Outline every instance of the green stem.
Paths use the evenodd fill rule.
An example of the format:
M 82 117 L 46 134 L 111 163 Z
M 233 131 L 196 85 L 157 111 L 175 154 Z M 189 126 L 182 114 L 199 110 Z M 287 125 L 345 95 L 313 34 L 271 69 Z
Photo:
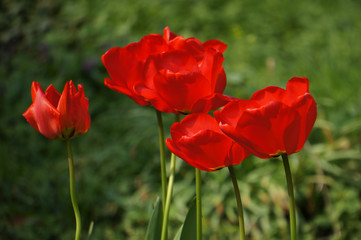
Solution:
M 197 208 L 196 212 L 197 216 L 196 220 L 197 222 L 197 240 L 202 240 L 202 200 L 201 181 L 201 171 L 197 168 L 195 168 L 196 184 L 196 204 Z
M 175 167 L 176 161 L 175 163 L 176 157 L 172 152 L 170 163 L 170 173 L 168 183 L 168 189 L 167 189 L 165 205 L 163 213 L 164 213 L 163 218 L 161 236 L 161 240 L 166 240 L 167 238 L 168 232 L 168 223 L 170 207 L 172 197 L 174 181 L 175 173 Z M 178 122 L 180 118 L 180 117 L 177 113 L 175 116 L 175 122 Z
M 69 180 L 70 190 L 71 200 L 75 216 L 76 223 L 76 227 L 75 240 L 80 240 L 81 232 L 81 218 L 77 202 L 75 186 L 74 167 L 72 151 L 72 150 L 69 138 L 67 141 L 66 139 L 66 145 L 68 158 L 69 172 Z
M 170 174 L 168 184 L 167 196 L 165 204 L 165 208 L 164 213 L 162 227 L 161 238 L 162 240 L 166 240 L 167 238 L 168 223 L 170 206 L 173 190 L 174 181 L 175 169 L 175 162 L 176 156 L 172 153 L 171 157 L 170 166 Z
M 167 187 L 166 183 L 167 179 L 166 168 L 165 149 L 165 143 L 164 130 L 162 118 L 162 115 L 160 111 L 156 110 L 157 119 L 158 123 L 159 146 L 160 151 L 160 155 L 161 175 L 162 195 L 162 202 L 163 212 L 165 212 L 165 203 L 167 196 Z
M 297 239 L 296 232 L 296 220 L 295 203 L 293 186 L 292 177 L 290 169 L 289 162 L 287 154 L 282 154 L 282 157 L 285 171 L 287 182 L 288 188 L 289 200 L 290 214 L 289 212 L 290 218 L 290 230 L 291 240 L 295 240 Z
M 228 167 L 231 177 L 234 188 L 235 195 L 237 204 L 237 208 L 239 224 L 240 236 L 240 240 L 245 240 L 245 230 L 244 223 L 243 208 L 241 199 L 238 185 L 236 176 L 232 165 Z

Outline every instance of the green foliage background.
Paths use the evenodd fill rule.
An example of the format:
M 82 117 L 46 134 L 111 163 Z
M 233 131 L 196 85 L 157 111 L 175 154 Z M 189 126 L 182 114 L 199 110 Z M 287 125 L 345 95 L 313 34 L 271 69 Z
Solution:
M 249 98 L 256 90 L 272 85 L 283 87 L 292 76 L 307 76 L 310 80 L 310 90 L 318 104 L 318 118 L 311 136 L 301 152 L 290 156 L 295 186 L 300 239 L 359 239 L 361 235 L 361 153 L 361 83 L 361 2 L 356 0 L 302 1 L 267 0 L 263 1 L 175 0 L 125 0 L 115 1 L 83 0 L 79 1 L 31 0 L 16 1 L 2 0 L 0 7 L 0 239 L 73 239 L 74 219 L 68 191 L 68 172 L 64 142 L 48 140 L 33 130 L 21 115 L 31 104 L 30 87 L 32 81 L 38 81 L 45 88 L 52 83 L 60 92 L 68 79 L 83 84 L 86 96 L 90 99 L 91 127 L 87 134 L 72 141 L 75 156 L 78 199 L 84 225 L 84 237 L 91 221 L 95 221 L 92 239 L 116 240 L 121 239 L 143 239 L 153 204 L 160 193 L 160 175 L 155 111 L 150 107 L 140 107 L 128 98 L 105 87 L 103 81 L 107 74 L 100 60 L 101 55 L 114 46 L 124 46 L 150 33 L 160 33 L 168 25 L 172 31 L 186 37 L 195 37 L 201 40 L 218 39 L 228 44 L 224 65 L 228 79 L 226 93 L 241 98 Z M 251 157 L 235 168 L 244 204 L 248 239 L 288 239 L 288 199 L 282 163 L 279 159 L 263 160 Z M 237 239 L 238 227 L 232 185 L 227 169 L 216 172 L 203 173 L 204 239 Z M 195 193 L 194 170 L 178 158 L 173 204 L 171 211 L 170 235 L 174 236 L 184 219 L 190 202 Z M 174 117 L 165 115 L 167 133 Z

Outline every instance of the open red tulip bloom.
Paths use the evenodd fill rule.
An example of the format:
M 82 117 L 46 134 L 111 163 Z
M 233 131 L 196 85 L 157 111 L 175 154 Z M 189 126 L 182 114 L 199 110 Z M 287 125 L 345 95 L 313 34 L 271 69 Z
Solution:
M 229 103 L 220 111 L 215 112 L 215 117 L 219 123 L 222 131 L 234 140 L 251 151 L 251 153 L 261 158 L 269 158 L 276 157 L 282 154 L 291 154 L 300 151 L 309 135 L 316 119 L 317 113 L 317 107 L 314 99 L 309 92 L 309 83 L 307 78 L 299 77 L 293 77 L 287 84 L 286 90 L 276 87 L 268 87 L 258 91 L 252 96 L 250 100 L 236 100 Z
M 102 56 L 102 60 L 111 78 L 105 78 L 105 85 L 115 91 L 125 94 L 139 104 L 144 106 L 150 104 L 158 110 L 164 112 L 183 113 L 206 112 L 216 109 L 226 104 L 230 99 L 226 96 L 222 94 L 226 85 L 226 76 L 222 64 L 224 59 L 223 54 L 227 46 L 219 40 L 211 40 L 207 41 L 202 44 L 198 39 L 192 38 L 184 39 L 184 37 L 174 34 L 166 26 L 163 36 L 159 34 L 151 34 L 143 37 L 140 42 L 132 43 L 122 48 L 116 47 L 109 50 Z
M 171 135 L 172 139 L 167 139 L 166 143 L 170 151 L 187 162 L 191 165 L 201 170 L 208 171 L 214 171 L 232 165 L 236 165 L 250 155 L 250 153 L 222 132 L 216 120 L 206 113 L 190 114 L 179 123 L 175 123 L 171 128 Z
M 69 139 L 87 132 L 90 126 L 90 116 L 88 110 L 89 102 L 87 98 L 85 98 L 83 87 L 79 83 L 78 87 L 79 91 L 77 91 L 75 86 L 72 81 L 68 81 L 65 86 L 61 95 L 52 84 L 49 86 L 44 93 L 39 83 L 35 82 L 32 83 L 31 94 L 33 103 L 23 115 L 34 129 L 49 139 Z

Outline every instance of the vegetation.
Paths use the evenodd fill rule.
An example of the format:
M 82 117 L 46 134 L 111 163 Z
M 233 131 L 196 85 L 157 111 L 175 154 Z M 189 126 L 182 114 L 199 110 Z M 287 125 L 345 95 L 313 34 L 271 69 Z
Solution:
M 65 143 L 46 139 L 31 128 L 21 114 L 31 105 L 30 87 L 32 81 L 38 81 L 44 89 L 51 84 L 61 90 L 68 79 L 84 85 L 85 95 L 89 98 L 92 123 L 89 132 L 73 141 L 78 199 L 84 227 L 84 237 L 90 222 L 95 221 L 91 239 L 117 240 L 122 239 L 144 239 L 153 204 L 161 193 L 158 143 L 155 111 L 150 107 L 141 107 L 128 98 L 105 87 L 103 83 L 107 73 L 99 57 L 112 47 L 127 45 L 150 33 L 161 33 L 166 25 L 175 33 L 188 37 L 196 37 L 201 40 L 218 39 L 228 44 L 224 64 L 228 80 L 226 94 L 247 99 L 257 90 L 272 85 L 283 87 L 292 76 L 307 76 L 310 81 L 310 91 L 318 104 L 318 119 L 309 139 L 301 152 L 289 156 L 294 180 L 300 239 L 342 239 L 357 240 L 361 234 L 361 107 L 361 67 L 361 4 L 356 0 L 310 1 L 289 2 L 280 0 L 254 1 L 181 0 L 173 1 L 157 0 L 65 1 L 15 1 L 5 0 L 0 3 L 0 239 L 46 239 L 68 240 L 73 238 L 75 224 L 69 194 Z M 281 159 L 265 160 L 251 157 L 235 167 L 245 211 L 247 239 L 288 239 L 288 203 L 287 190 Z M 226 169 L 210 173 L 203 172 L 203 188 L 204 240 L 237 239 L 238 233 L 236 206 L 231 180 Z M 183 221 L 195 192 L 193 168 L 178 158 L 169 234 L 173 237 Z M 168 133 L 173 116 L 164 115 Z

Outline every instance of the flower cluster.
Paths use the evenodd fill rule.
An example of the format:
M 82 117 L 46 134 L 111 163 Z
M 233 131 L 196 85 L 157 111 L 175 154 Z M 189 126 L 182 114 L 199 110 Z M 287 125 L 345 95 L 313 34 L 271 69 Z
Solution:
M 199 115 L 185 118 L 181 123 L 176 123 L 171 129 L 172 140 L 167 140 L 167 146 L 175 154 L 192 165 L 202 170 L 211 171 L 230 165 L 236 165 L 251 153 L 262 158 L 268 158 L 275 157 L 283 153 L 291 154 L 300 150 L 307 138 L 315 121 L 317 113 L 315 101 L 308 91 L 309 81 L 303 77 L 297 77 L 290 79 L 285 90 L 277 87 L 268 87 L 257 92 L 248 100 L 242 100 L 222 95 L 226 85 L 226 77 L 222 64 L 224 59 L 222 54 L 226 48 L 225 44 L 217 40 L 210 40 L 202 43 L 196 38 L 186 38 L 172 33 L 167 26 L 162 35 L 156 34 L 147 35 L 138 42 L 130 44 L 122 48 L 115 47 L 106 52 L 101 58 L 111 78 L 105 78 L 105 85 L 118 92 L 125 94 L 141 105 L 151 105 L 159 111 L 178 113 L 207 113 L 220 107 L 224 106 L 222 110 L 214 113 L 215 119 L 209 116 Z
M 151 34 L 144 37 L 138 42 L 122 47 L 111 48 L 101 58 L 110 78 L 105 78 L 104 84 L 111 89 L 127 96 L 142 106 L 150 105 L 156 109 L 160 128 L 162 128 L 160 112 L 179 114 L 189 114 L 180 122 L 174 123 L 170 130 L 171 137 L 165 142 L 171 152 L 196 168 L 197 204 L 200 202 L 200 170 L 215 171 L 225 167 L 229 168 L 235 189 L 239 215 L 241 239 L 244 239 L 243 215 L 237 182 L 232 166 L 240 163 L 251 154 L 263 158 L 273 158 L 282 155 L 284 163 L 290 198 L 290 211 L 291 239 L 296 239 L 295 211 L 291 177 L 287 155 L 300 151 L 308 137 L 316 120 L 317 112 L 316 102 L 309 92 L 309 80 L 304 77 L 294 77 L 288 81 L 286 89 L 275 87 L 267 87 L 254 93 L 250 99 L 246 100 L 223 95 L 226 84 L 226 76 L 223 66 L 223 53 L 228 46 L 219 40 L 210 40 L 203 43 L 195 38 L 185 38 L 171 32 L 167 26 L 162 34 Z M 69 140 L 88 131 L 91 122 L 88 110 L 89 102 L 85 97 L 82 85 L 78 85 L 78 92 L 72 81 L 68 81 L 61 95 L 51 84 L 44 93 L 38 82 L 33 82 L 31 92 L 33 103 L 23 115 L 33 128 L 49 139 L 66 139 L 68 154 L 70 178 L 71 197 L 77 224 L 76 239 L 79 240 L 81 231 L 80 216 L 75 198 L 73 164 L 71 149 Z M 164 134 L 160 129 L 162 182 L 162 197 L 164 213 L 161 240 L 167 239 L 167 229 L 170 199 L 173 187 L 175 156 L 171 162 L 171 167 L 167 194 L 165 182 L 166 176 L 164 154 Z M 197 205 L 197 239 L 201 239 L 201 214 Z M 214 118 L 208 112 L 221 108 L 223 109 L 214 112 Z

